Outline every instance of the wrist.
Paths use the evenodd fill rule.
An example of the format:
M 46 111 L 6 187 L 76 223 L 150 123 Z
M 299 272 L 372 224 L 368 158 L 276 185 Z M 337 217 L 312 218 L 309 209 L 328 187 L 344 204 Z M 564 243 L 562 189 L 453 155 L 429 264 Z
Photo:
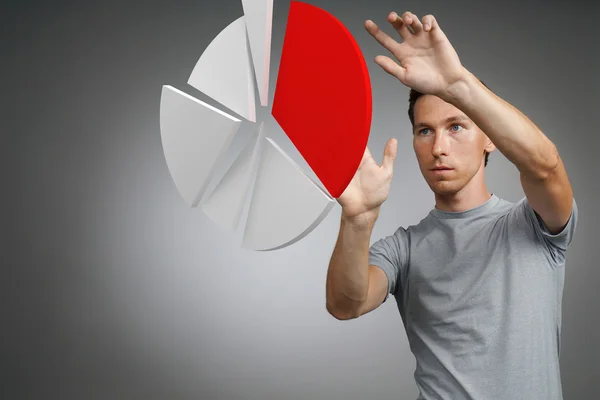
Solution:
M 371 210 L 354 215 L 349 215 L 345 213 L 343 208 L 341 218 L 343 223 L 352 227 L 356 229 L 372 229 L 378 217 L 379 213 L 380 207 L 376 207 L 378 208 Z
M 443 100 L 451 104 L 456 106 L 467 99 L 471 90 L 478 82 L 477 78 L 469 71 L 466 68 L 462 67 L 462 72 L 456 80 L 448 85 L 438 96 Z

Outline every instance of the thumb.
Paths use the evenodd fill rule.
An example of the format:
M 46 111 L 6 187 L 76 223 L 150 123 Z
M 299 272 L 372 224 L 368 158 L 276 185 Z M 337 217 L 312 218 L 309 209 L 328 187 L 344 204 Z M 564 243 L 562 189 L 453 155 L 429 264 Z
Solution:
M 389 74 L 397 78 L 402 83 L 406 85 L 406 69 L 388 57 L 379 55 L 375 57 L 375 62 L 385 71 Z
M 389 172 L 393 172 L 393 166 L 397 153 L 397 141 L 395 138 L 391 138 L 386 144 L 384 151 L 383 159 L 382 164 L 382 168 Z

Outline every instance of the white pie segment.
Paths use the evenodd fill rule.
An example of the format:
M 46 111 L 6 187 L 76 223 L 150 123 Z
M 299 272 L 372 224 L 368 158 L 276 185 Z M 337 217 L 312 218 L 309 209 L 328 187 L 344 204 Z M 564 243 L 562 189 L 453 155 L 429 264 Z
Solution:
M 268 97 L 271 45 L 272 26 L 273 4 L 273 0 L 241 0 L 246 21 L 246 25 L 250 47 L 259 93 L 261 105 L 268 106 Z
M 265 138 L 265 145 L 262 153 L 244 234 L 242 246 L 247 249 L 256 250 L 273 250 L 291 245 L 306 236 L 324 219 L 335 204 L 335 200 L 327 194 L 305 175 L 297 164 L 270 138 Z
M 201 207 L 204 213 L 214 222 L 223 228 L 231 231 L 235 231 L 239 224 L 253 179 L 256 173 L 262 144 L 264 146 L 264 122 L 260 124 L 256 141 L 252 139 L 249 144 L 244 148 L 232 164 L 214 190 Z
M 160 109 L 160 125 L 163 150 L 169 171 L 179 192 L 189 207 L 196 207 L 208 185 L 214 172 L 214 167 L 218 160 L 227 150 L 240 127 L 241 121 L 173 87 L 164 85 L 162 89 Z
M 252 75 L 252 68 L 246 34 L 246 26 L 244 17 L 240 17 L 225 28 L 217 35 L 201 55 L 188 80 L 189 84 L 250 121 L 256 122 L 255 91 L 254 79 Z

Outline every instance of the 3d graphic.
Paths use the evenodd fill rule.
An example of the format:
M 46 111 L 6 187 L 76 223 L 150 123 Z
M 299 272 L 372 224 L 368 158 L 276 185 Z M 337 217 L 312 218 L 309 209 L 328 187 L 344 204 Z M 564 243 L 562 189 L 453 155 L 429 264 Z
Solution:
M 229 25 L 213 40 L 202 54 L 188 79 L 189 84 L 222 104 L 246 119 L 255 123 L 256 119 L 255 98 L 255 87 L 250 55 L 247 43 L 245 17 L 240 17 Z
M 242 0 L 243 9 L 246 20 L 246 25 L 256 78 L 259 91 L 260 102 L 263 107 L 268 105 L 271 44 L 272 24 L 273 0 Z
M 371 121 L 371 88 L 366 64 L 358 46 L 346 28 L 330 14 L 312 5 L 293 1 L 290 8 L 273 104 L 272 114 L 331 195 L 336 198 L 340 196 L 351 180 L 361 161 L 368 139 Z
M 248 194 L 252 186 L 254 177 L 257 169 L 264 138 L 264 123 L 261 123 L 256 140 L 250 141 L 231 165 L 224 176 L 210 195 L 201 207 L 204 213 L 214 222 L 226 229 L 235 230 L 238 226 Z
M 243 247 L 248 249 L 259 250 L 272 250 L 289 245 L 301 239 L 309 233 L 324 219 L 335 203 L 334 199 L 329 196 L 307 177 L 293 160 L 268 137 L 267 142 L 261 159 L 244 234 Z
M 201 101 L 170 86 L 163 86 L 160 107 L 160 118 L 162 145 L 167 165 L 173 180 L 179 192 L 188 206 L 195 208 L 209 183 L 213 173 L 215 164 L 221 155 L 226 152 L 240 126 L 241 121 Z
M 243 232 L 242 246 L 247 249 L 263 251 L 280 249 L 299 241 L 315 229 L 329 213 L 357 170 L 368 141 L 372 110 L 371 87 L 365 60 L 353 37 L 340 21 L 322 9 L 299 1 L 291 1 L 272 108 L 273 117 L 318 179 L 314 182 L 290 156 L 267 135 L 264 120 L 252 125 L 257 133 L 256 140 L 248 140 L 246 146 L 230 165 L 211 193 L 205 194 L 206 188 L 215 178 L 215 166 L 228 151 L 243 121 L 169 86 L 163 86 L 160 115 L 163 149 L 168 168 L 179 192 L 189 207 L 199 207 L 212 222 L 224 229 Z M 271 51 L 273 0 L 241 0 L 244 16 L 235 20 L 220 32 L 201 55 L 189 78 L 188 83 L 249 122 L 256 123 L 256 88 L 263 106 L 268 105 Z M 244 225 L 240 223 L 247 208 L 248 214 Z

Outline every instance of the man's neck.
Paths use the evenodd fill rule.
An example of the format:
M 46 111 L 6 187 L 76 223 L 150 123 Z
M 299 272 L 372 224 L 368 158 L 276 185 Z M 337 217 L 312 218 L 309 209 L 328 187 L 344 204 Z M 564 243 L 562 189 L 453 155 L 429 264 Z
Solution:
M 488 190 L 484 183 L 480 185 L 473 185 L 472 187 L 466 186 L 460 191 L 449 195 L 439 194 L 435 193 L 435 199 L 436 203 L 435 208 L 442 211 L 457 212 L 466 211 L 477 207 L 483 204 L 490 199 L 492 195 Z

